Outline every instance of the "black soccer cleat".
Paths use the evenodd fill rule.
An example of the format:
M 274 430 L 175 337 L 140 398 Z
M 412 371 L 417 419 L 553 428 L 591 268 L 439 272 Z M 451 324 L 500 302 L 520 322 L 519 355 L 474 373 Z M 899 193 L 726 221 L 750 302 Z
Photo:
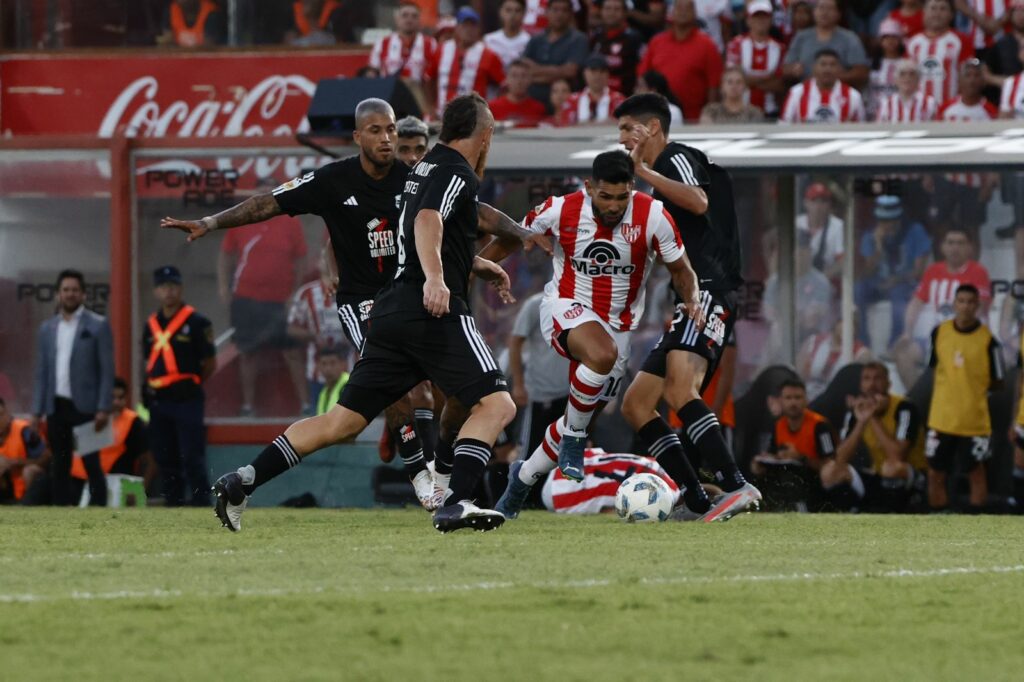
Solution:
M 433 525 L 439 532 L 446 533 L 466 528 L 484 532 L 499 528 L 505 521 L 505 517 L 499 512 L 487 509 L 481 509 L 468 500 L 442 507 L 433 515 Z
M 233 532 L 241 531 L 241 525 L 240 521 L 242 513 L 246 507 L 249 497 L 244 491 L 241 476 L 235 471 L 222 476 L 213 484 L 212 491 L 216 497 L 215 513 L 223 526 Z

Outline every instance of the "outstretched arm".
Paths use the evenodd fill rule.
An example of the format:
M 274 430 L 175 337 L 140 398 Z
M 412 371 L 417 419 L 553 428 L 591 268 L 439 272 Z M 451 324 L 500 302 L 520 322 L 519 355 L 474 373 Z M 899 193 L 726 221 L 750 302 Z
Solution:
M 281 214 L 282 210 L 272 193 L 264 193 L 249 198 L 233 207 L 212 216 L 205 217 L 198 221 L 179 220 L 168 217 L 163 218 L 160 224 L 161 228 L 177 229 L 187 233 L 187 241 L 192 242 L 204 236 L 214 230 L 231 228 L 261 222 Z
M 477 254 L 481 257 L 495 262 L 499 262 L 521 247 L 530 250 L 535 244 L 551 255 L 552 251 L 551 241 L 549 237 L 534 232 L 519 224 L 503 212 L 485 203 L 478 203 L 479 229 L 495 237 Z

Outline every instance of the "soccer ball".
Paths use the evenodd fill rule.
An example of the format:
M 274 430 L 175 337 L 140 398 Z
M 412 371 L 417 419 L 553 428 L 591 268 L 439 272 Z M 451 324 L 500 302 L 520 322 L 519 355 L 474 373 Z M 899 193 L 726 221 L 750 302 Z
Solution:
M 639 473 L 629 477 L 619 486 L 615 500 L 615 507 L 619 517 L 629 522 L 660 522 L 668 518 L 673 505 L 673 495 L 669 486 L 657 475 L 650 473 Z

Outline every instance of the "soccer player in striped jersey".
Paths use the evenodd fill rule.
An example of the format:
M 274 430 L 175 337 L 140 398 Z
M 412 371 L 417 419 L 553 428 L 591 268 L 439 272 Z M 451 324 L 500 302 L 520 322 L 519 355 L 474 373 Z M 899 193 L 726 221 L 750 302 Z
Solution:
M 585 452 L 585 477 L 582 483 L 565 477 L 560 470 L 555 469 L 547 476 L 540 496 L 546 509 L 557 513 L 570 514 L 595 514 L 614 510 L 616 492 L 624 480 L 636 474 L 645 473 L 653 474 L 664 480 L 672 492 L 674 505 L 679 499 L 679 487 L 653 458 L 627 453 L 610 453 L 598 448 L 588 448 Z
M 565 415 L 550 425 L 543 442 L 526 461 L 513 463 L 508 487 L 495 508 L 509 518 L 516 518 L 532 485 L 557 465 L 566 479 L 584 480 L 584 452 L 590 420 L 599 403 L 615 398 L 628 363 L 631 332 L 638 327 L 644 310 L 646 281 L 656 258 L 663 260 L 690 316 L 702 323 L 697 278 L 685 254 L 678 229 L 660 201 L 634 190 L 634 161 L 622 151 L 609 151 L 596 156 L 586 189 L 561 197 L 550 197 L 527 216 L 523 224 L 534 234 L 553 237 L 556 244 L 553 277 L 546 287 L 540 308 L 542 332 L 555 349 L 570 360 L 570 393 Z

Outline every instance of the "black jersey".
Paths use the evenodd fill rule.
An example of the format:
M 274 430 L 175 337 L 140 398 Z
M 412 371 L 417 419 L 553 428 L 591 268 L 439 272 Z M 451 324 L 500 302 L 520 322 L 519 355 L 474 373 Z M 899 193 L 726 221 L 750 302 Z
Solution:
M 439 143 L 411 170 L 406 180 L 400 208 L 400 233 L 398 237 L 398 265 L 393 282 L 378 298 L 374 305 L 373 314 L 384 314 L 398 310 L 416 310 L 427 314 L 422 302 L 422 287 L 425 277 L 415 244 L 414 223 L 421 210 L 435 210 L 441 214 L 443 222 L 441 256 L 444 280 L 450 292 L 450 308 L 452 313 L 465 314 L 468 310 L 469 279 L 475 254 L 475 243 L 479 235 L 477 201 L 479 181 L 474 171 L 462 155 L 450 147 Z
M 339 272 L 338 304 L 371 298 L 393 277 L 397 263 L 397 242 L 398 206 L 408 167 L 396 159 L 387 176 L 380 180 L 373 179 L 363 169 L 358 155 L 325 166 L 286 183 L 273 190 L 273 194 L 282 210 L 289 215 L 314 214 L 323 218 L 328 228 Z
M 742 284 L 739 234 L 732 192 L 731 179 L 726 171 L 712 162 L 699 150 L 671 141 L 655 161 L 654 170 L 668 178 L 688 185 L 701 187 L 708 196 L 708 211 L 700 216 L 675 205 L 659 192 L 654 191 L 654 197 L 662 201 L 677 225 L 692 265 L 698 277 L 700 288 L 718 292 L 735 290 Z

